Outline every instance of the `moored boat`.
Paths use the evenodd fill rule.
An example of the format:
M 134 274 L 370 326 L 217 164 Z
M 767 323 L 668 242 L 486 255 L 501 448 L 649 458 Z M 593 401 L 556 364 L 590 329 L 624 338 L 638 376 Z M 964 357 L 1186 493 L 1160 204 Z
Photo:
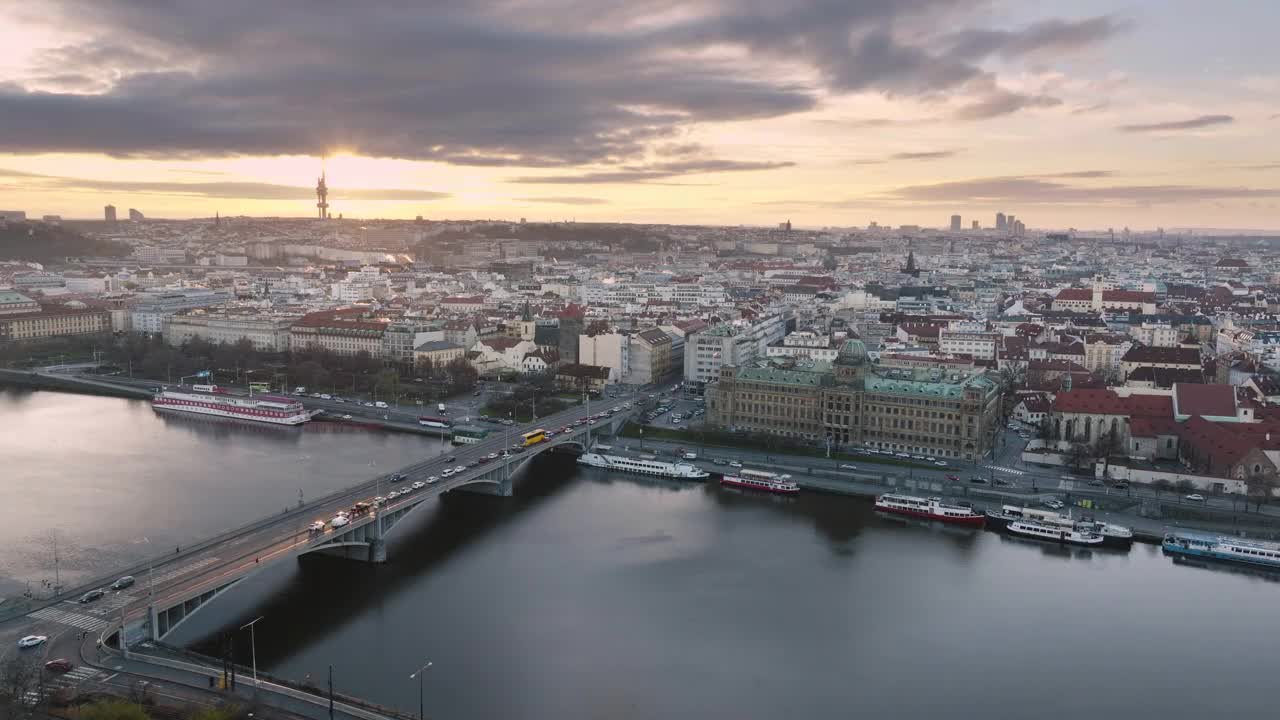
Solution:
M 1017 521 L 1030 521 L 1070 531 L 1079 531 L 1100 535 L 1103 539 L 1102 546 L 1119 549 L 1129 549 L 1133 541 L 1133 533 L 1129 527 L 1085 519 L 1077 519 L 1051 510 L 1005 505 L 998 511 L 986 511 L 987 529 L 1007 531 L 1010 523 Z
M 781 494 L 795 494 L 799 492 L 799 485 L 787 474 L 780 474 L 764 471 L 745 469 L 739 471 L 735 474 L 724 474 L 721 480 L 722 485 L 758 490 Z
M 1105 540 L 1101 534 L 1088 530 L 1072 528 L 1060 525 L 1053 525 L 1030 520 L 1015 520 L 1008 523 L 1005 530 L 1012 536 L 1058 543 L 1063 544 L 1090 547 L 1100 547 Z
M 578 458 L 577 462 L 588 466 L 678 479 L 703 480 L 709 477 L 709 473 L 689 464 L 663 462 L 654 460 L 636 459 L 620 456 L 596 453 L 585 453 Z
M 884 512 L 974 527 L 982 527 L 986 517 L 972 508 L 960 505 L 944 503 L 941 498 L 933 497 L 928 498 L 885 493 L 875 499 L 875 509 Z
M 1202 558 L 1280 570 L 1280 544 L 1187 530 L 1175 530 L 1165 533 L 1162 542 L 1162 550 L 1168 555 Z
M 187 389 L 161 391 L 153 399 L 153 409 L 205 415 L 281 425 L 298 425 L 309 421 L 312 417 L 299 402 L 291 398 L 268 395 L 250 396 L 239 396 L 231 395 L 214 385 L 197 385 Z

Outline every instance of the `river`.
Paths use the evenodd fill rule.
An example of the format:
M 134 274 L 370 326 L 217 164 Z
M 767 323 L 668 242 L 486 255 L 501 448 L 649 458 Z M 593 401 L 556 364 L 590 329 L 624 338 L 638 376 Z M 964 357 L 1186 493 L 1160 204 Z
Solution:
M 419 687 L 408 675 L 430 660 L 424 684 L 426 713 L 434 718 L 898 718 L 1259 717 L 1271 715 L 1277 576 L 1175 565 L 1154 546 L 1137 544 L 1129 553 L 1064 549 L 984 532 L 942 529 L 877 517 L 865 500 L 809 493 L 793 500 L 748 494 L 708 485 L 656 481 L 539 461 L 511 499 L 456 493 L 420 512 L 389 547 L 389 563 L 377 567 L 313 556 L 275 577 L 251 580 L 209 612 L 187 640 L 205 649 L 213 643 L 199 637 L 263 616 L 256 628 L 257 661 L 264 671 L 321 684 L 332 665 L 337 689 L 416 713 Z M 0 452 L 19 451 L 15 476 L 67 483 L 22 496 L 33 518 L 55 518 L 72 493 L 79 528 L 63 530 L 111 558 L 133 551 L 109 546 L 143 536 L 117 528 L 141 522 L 154 541 L 193 536 L 289 502 L 304 479 L 306 492 L 319 492 L 376 458 L 412 459 L 424 441 L 409 437 L 373 435 L 278 434 L 174 425 L 139 403 L 39 394 L 0 400 L 0 427 L 23 426 L 27 442 L 0 441 Z M 313 455 L 302 481 L 294 464 L 299 454 Z M 33 448 L 61 437 L 51 455 Z M 247 664 L 247 638 L 241 635 L 236 650 Z M 23 521 L 37 540 L 42 523 Z M 71 421 L 88 442 L 66 433 Z

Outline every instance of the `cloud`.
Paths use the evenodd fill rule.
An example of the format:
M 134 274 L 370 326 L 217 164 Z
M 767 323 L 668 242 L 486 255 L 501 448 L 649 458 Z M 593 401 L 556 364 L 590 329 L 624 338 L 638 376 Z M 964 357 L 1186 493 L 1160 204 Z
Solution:
M 552 204 L 575 205 L 595 205 L 608 204 L 609 201 L 600 198 L 576 196 L 544 196 L 540 197 L 523 197 L 513 198 L 518 202 L 547 203 Z
M 648 181 L 693 174 L 771 170 L 795 166 L 793 161 L 741 161 L 717 159 L 693 159 L 624 167 L 617 170 L 592 171 L 573 174 L 541 176 L 525 176 L 513 178 L 507 182 L 530 184 L 557 184 L 622 183 Z
M 307 200 L 315 197 L 314 188 L 265 183 L 228 181 L 220 182 L 182 182 L 105 180 L 43 175 L 0 168 L 0 177 L 13 177 L 26 178 L 44 188 L 112 193 L 262 200 Z M 330 188 L 330 196 L 336 199 L 381 200 L 390 201 L 430 201 L 449 197 L 448 193 L 402 188 L 345 188 Z
M 1088 114 L 1101 111 L 1107 109 L 1111 103 L 1107 101 L 1097 103 L 1086 106 L 1075 108 L 1070 111 L 1072 115 L 1079 115 Z
M 963 152 L 963 149 L 950 149 L 946 150 L 922 151 L 914 151 L 898 152 L 883 158 L 869 158 L 850 161 L 851 165 L 877 165 L 886 164 L 892 161 L 921 161 L 938 160 L 953 157 Z
M 1280 188 L 1254 188 L 1233 186 L 1163 185 L 1133 185 L 1089 186 L 1073 185 L 1049 179 L 1056 176 L 1007 176 L 901 187 L 887 194 L 892 199 L 914 202 L 964 203 L 978 204 L 997 203 L 1046 204 L 1103 203 L 1138 204 L 1164 204 L 1239 199 L 1280 197 Z
M 996 82 L 982 61 L 1073 51 L 1111 38 L 1123 25 L 1109 16 L 1072 21 L 1051 20 L 1005 31 L 965 31 L 965 22 L 987 22 L 976 0 L 792 0 L 780 4 L 746 0 L 639 0 L 633 3 L 591 3 L 580 0 L 475 0 L 464 3 L 329 4 L 319 13 L 307 0 L 167 0 L 162 11 L 134 0 L 48 0 L 16 32 L 54 29 L 82 40 L 47 51 L 0 91 L 0 153 L 89 152 L 162 158 L 237 155 L 317 154 L 340 149 L 366 155 L 469 165 L 555 168 L 634 164 L 698 124 L 766 119 L 814 110 L 824 98 L 857 92 L 930 99 L 963 92 L 972 81 Z M 976 118 L 1048 104 L 1048 99 L 1011 93 L 983 100 L 965 113 Z
M 1014 92 L 1001 89 L 996 89 L 986 94 L 977 101 L 960 107 L 954 114 L 957 119 L 966 120 L 983 120 L 1013 113 L 1026 108 L 1042 108 L 1062 105 L 1062 100 L 1046 95 L 1034 95 Z
M 1235 119 L 1233 116 L 1224 114 L 1215 114 L 1211 115 L 1203 115 L 1190 119 L 1143 124 L 1132 124 L 1122 125 L 1118 129 L 1124 132 L 1154 132 L 1188 130 L 1197 129 L 1216 125 L 1233 123 Z

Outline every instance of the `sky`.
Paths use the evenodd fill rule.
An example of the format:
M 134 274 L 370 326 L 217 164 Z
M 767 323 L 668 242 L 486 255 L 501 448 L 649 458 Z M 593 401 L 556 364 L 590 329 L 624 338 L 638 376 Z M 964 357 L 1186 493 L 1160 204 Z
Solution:
M 105 203 L 171 218 L 243 215 L 314 216 L 314 184 L 324 165 L 332 213 L 352 218 L 512 219 L 772 225 L 790 219 L 796 227 L 895 225 L 945 226 L 953 213 L 991 227 L 997 211 L 1016 215 L 1032 228 L 1280 228 L 1280 3 L 1251 0 L 1078 0 L 1074 2 L 963 0 L 395 0 L 356 3 L 326 0 L 43 0 L 37 3 L 0 3 L 0 208 L 77 218 L 100 217 Z

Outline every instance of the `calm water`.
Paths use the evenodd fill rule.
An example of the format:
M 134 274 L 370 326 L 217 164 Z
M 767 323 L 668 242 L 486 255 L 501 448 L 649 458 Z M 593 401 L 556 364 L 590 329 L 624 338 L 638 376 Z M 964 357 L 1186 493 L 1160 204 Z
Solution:
M 1152 546 L 1138 545 L 1128 554 L 1061 550 L 986 533 L 940 530 L 877 518 L 864 501 L 812 494 L 790 501 L 725 491 L 715 487 L 621 477 L 549 463 L 540 464 L 509 499 L 456 494 L 421 511 L 390 547 L 390 563 L 376 567 L 316 557 L 271 576 L 256 577 L 209 609 L 187 640 L 264 615 L 257 627 L 258 664 L 282 676 L 321 681 L 332 664 L 338 689 L 417 712 L 417 684 L 407 676 L 427 660 L 426 713 L 436 718 L 892 718 L 1274 717 L 1275 612 L 1280 586 L 1273 577 L 1175 565 Z M 233 434 L 170 424 L 124 401 L 40 395 L 3 406 L 6 429 L 21 421 L 32 443 L 64 427 L 67 414 L 111 416 L 95 440 L 92 421 L 78 424 L 90 450 L 55 460 L 27 458 L 52 478 L 81 473 L 112 478 L 96 502 L 166 490 L 166 500 L 140 511 L 121 501 L 129 520 L 141 523 L 161 510 L 185 525 L 218 513 L 252 516 L 259 491 L 275 506 L 297 494 L 292 458 L 312 439 L 312 475 L 341 462 L 358 471 L 371 455 L 414 452 L 414 439 L 333 436 Z M 116 537 L 115 505 L 91 505 L 80 517 L 84 537 Z M 85 489 L 80 477 L 59 491 L 39 492 L 38 517 L 57 513 L 66 490 Z M 237 480 L 186 456 L 228 463 L 232 457 L 253 480 Z M 240 636 L 237 648 L 247 663 L 247 637 Z

